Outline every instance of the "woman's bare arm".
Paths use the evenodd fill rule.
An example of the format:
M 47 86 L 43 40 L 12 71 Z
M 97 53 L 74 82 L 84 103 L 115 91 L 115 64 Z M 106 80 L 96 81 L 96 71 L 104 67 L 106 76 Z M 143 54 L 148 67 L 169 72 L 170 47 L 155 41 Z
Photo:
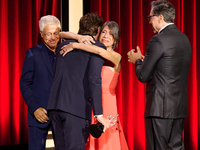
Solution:
M 64 56 L 65 54 L 66 56 L 66 54 L 74 49 L 79 49 L 84 51 L 89 52 L 100 55 L 102 57 L 112 62 L 116 66 L 118 66 L 121 60 L 121 55 L 119 53 L 112 51 L 108 51 L 100 47 L 94 45 L 90 45 L 81 43 L 77 43 L 73 42 L 75 43 L 71 43 L 62 47 L 62 51 L 59 52 Z
M 68 39 L 74 39 L 78 41 L 79 43 L 83 43 L 88 44 L 95 43 L 94 39 L 90 36 L 88 35 L 80 35 L 75 33 L 69 32 L 60 32 L 59 34 L 61 38 Z

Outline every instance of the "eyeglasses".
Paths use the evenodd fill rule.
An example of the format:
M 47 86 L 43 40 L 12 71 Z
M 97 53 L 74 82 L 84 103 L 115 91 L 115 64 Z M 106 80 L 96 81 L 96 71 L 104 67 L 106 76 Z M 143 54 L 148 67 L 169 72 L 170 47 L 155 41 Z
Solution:
M 148 21 L 150 21 L 151 17 L 156 16 L 158 15 L 150 15 L 148 16 L 147 17 Z
M 59 36 L 59 32 L 54 32 L 56 33 L 47 32 L 49 33 L 43 34 L 48 38 L 50 38 L 53 34 L 56 38 L 57 37 Z

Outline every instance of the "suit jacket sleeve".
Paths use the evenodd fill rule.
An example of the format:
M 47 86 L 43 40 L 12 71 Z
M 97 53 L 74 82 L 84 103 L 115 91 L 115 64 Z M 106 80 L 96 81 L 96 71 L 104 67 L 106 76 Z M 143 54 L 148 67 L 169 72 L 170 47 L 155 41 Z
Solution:
M 136 60 L 135 67 L 135 72 L 137 77 L 140 82 L 144 83 L 150 80 L 151 79 L 156 68 L 157 63 L 161 57 L 163 53 L 162 44 L 162 42 L 155 36 L 150 39 L 150 40 L 147 47 L 147 51 L 145 55 L 145 57 L 143 61 L 143 63 L 141 59 Z
M 92 54 L 90 58 L 89 67 L 89 89 L 91 101 L 94 114 L 94 115 L 98 115 L 103 114 L 102 105 L 102 95 L 101 78 L 101 73 L 102 67 L 105 61 L 102 57 L 98 56 L 99 55 Z M 101 48 L 107 49 L 104 46 Z
M 31 85 L 33 84 L 34 72 L 34 63 L 33 54 L 31 50 L 32 49 L 28 49 L 26 53 L 26 55 L 23 65 L 22 71 L 22 75 L 20 79 L 20 87 L 21 93 L 27 105 L 30 112 L 32 113 L 36 112 L 34 111 L 40 107 L 36 102 L 35 102 Z

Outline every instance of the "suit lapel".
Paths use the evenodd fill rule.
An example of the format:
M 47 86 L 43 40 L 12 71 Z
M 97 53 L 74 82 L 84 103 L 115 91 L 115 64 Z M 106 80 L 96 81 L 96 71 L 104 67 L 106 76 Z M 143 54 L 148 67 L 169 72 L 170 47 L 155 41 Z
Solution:
M 52 76 L 53 76 L 53 71 L 50 61 L 48 53 L 47 53 L 45 44 L 42 42 L 42 44 L 41 51 L 40 51 L 44 61 L 47 67 L 47 68 Z

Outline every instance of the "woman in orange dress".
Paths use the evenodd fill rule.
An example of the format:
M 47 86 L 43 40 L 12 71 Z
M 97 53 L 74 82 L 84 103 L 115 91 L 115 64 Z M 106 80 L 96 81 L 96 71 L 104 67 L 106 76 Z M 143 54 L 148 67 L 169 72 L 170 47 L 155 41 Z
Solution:
M 107 47 L 107 51 L 101 48 L 93 45 L 87 44 L 83 44 L 85 43 L 89 43 L 89 41 L 92 41 L 92 38 L 88 36 L 77 35 L 73 35 L 73 33 L 65 32 L 61 32 L 60 35 L 63 38 L 74 38 L 83 43 L 72 43 L 66 45 L 61 49 L 65 50 L 60 52 L 63 56 L 69 52 L 74 49 L 80 49 L 89 52 L 97 54 L 109 61 L 105 63 L 105 66 L 103 66 L 101 74 L 102 78 L 102 99 L 103 115 L 106 116 L 111 116 L 109 115 L 115 116 L 118 114 L 117 110 L 117 106 L 115 90 L 116 88 L 121 67 L 121 55 L 113 50 L 116 45 L 118 45 L 120 34 L 120 27 L 115 21 L 109 21 L 104 23 L 100 30 L 99 41 Z M 118 116 L 116 124 L 112 126 L 103 133 L 99 138 L 95 138 L 90 135 L 86 144 L 85 150 L 129 150 L 120 122 L 119 118 Z M 92 124 L 96 123 L 96 120 L 94 116 L 92 116 L 91 123 Z M 111 66 L 109 62 L 112 62 Z

